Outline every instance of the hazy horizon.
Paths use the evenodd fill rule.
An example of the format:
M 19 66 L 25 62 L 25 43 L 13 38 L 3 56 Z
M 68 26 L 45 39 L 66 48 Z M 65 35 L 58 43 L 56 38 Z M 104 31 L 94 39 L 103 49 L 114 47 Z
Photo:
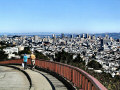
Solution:
M 69 33 L 65 32 L 67 33 L 61 32 L 0 32 L 0 34 L 4 34 L 4 33 L 8 34 L 6 33 L 11 34 L 26 34 L 27 33 L 32 34 L 36 33 L 37 34 L 41 33 L 42 34 L 63 34 L 61 33 L 68 34 L 101 34 L 114 33 L 120 33 L 120 32 L 110 32 L 98 33 L 71 33 L 67 32 Z

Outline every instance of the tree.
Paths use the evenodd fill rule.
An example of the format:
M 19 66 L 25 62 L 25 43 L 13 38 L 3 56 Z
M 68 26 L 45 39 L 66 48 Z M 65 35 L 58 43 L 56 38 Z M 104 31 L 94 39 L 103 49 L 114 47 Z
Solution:
M 91 58 L 96 59 L 96 55 L 94 53 Z
M 37 59 L 40 59 L 49 60 L 49 58 L 40 52 L 36 51 L 35 50 L 35 55 Z
M 73 59 L 73 54 L 65 52 L 63 49 L 62 52 L 55 53 L 55 57 L 54 61 L 65 63 L 70 63 Z
M 20 51 L 19 54 L 19 55 L 24 54 L 31 54 L 30 47 L 25 47 L 24 50 Z
M 103 65 L 99 64 L 100 63 L 94 60 L 93 60 L 89 62 L 88 63 L 88 67 L 94 68 L 95 69 L 99 69 L 103 67 L 101 66 Z
M 83 61 L 83 60 L 80 56 L 80 54 L 76 55 L 78 56 L 72 61 L 75 63 L 83 63 L 81 64 L 85 65 L 85 61 Z
M 7 53 L 6 55 L 4 51 L 0 51 L 0 60 L 2 61 L 7 59 L 8 55 Z
M 0 43 L 1 47 L 0 48 L 3 49 L 7 47 L 13 47 L 17 46 L 12 44 L 5 42 L 7 41 L 1 41 Z

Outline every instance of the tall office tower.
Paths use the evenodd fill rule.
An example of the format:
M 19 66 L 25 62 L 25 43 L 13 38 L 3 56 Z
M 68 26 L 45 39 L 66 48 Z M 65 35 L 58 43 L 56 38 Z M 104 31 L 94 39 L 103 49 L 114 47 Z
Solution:
M 53 40 L 53 44 L 57 43 L 56 42 L 56 37 L 54 33 L 52 36 Z
M 120 39 L 117 39 L 117 42 L 120 42 Z
M 120 43 L 120 38 L 119 41 Z
M 109 39 L 102 39 L 100 40 L 102 49 L 103 47 L 103 46 L 108 44 L 108 43 L 112 41 Z
M 103 44 L 104 46 L 103 39 L 100 40 L 101 46 L 102 48 Z
M 96 39 L 95 35 L 93 35 L 92 38 L 94 41 Z
M 91 39 L 91 35 L 89 35 L 88 38 Z
M 85 34 L 85 38 L 88 38 L 90 36 L 87 34 Z
M 48 43 L 50 41 L 50 37 L 48 35 L 47 40 Z
M 55 34 L 52 34 L 52 38 L 56 37 L 55 36 Z
M 39 38 L 36 34 L 34 37 L 34 41 L 37 42 L 38 42 Z
M 65 36 L 63 32 L 61 35 L 61 38 L 64 38 Z
M 86 35 L 82 34 L 82 38 L 85 38 L 85 36 Z
M 107 35 L 105 35 L 105 39 L 109 39 L 109 36 Z
M 71 33 L 70 38 L 73 38 L 73 34 L 72 35 Z
M 114 38 L 110 37 L 110 41 L 113 41 L 113 39 Z
M 103 49 L 104 41 L 102 38 L 100 41 L 100 49 L 103 50 L 104 48 Z

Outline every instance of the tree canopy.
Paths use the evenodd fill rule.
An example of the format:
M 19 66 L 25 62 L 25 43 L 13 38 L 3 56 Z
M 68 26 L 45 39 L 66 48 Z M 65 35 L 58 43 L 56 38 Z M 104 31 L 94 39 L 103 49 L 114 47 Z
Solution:
M 71 62 L 73 59 L 73 54 L 65 52 L 63 49 L 62 52 L 55 53 L 55 59 L 54 60 L 58 62 L 67 63 Z
M 31 54 L 30 47 L 25 47 L 24 50 L 20 51 L 19 54 L 19 55 L 24 54 Z
M 88 63 L 88 67 L 90 67 L 96 69 L 101 69 L 102 67 L 102 65 L 98 62 L 94 60 L 93 60 L 89 62 Z
M 4 53 L 6 52 L 0 50 L 0 61 L 6 60 L 8 56 L 9 55 Z
M 78 56 L 72 61 L 75 63 L 81 63 L 85 65 L 85 61 L 83 61 L 83 60 L 80 56 L 80 54 L 76 55 Z
M 36 51 L 35 50 L 35 55 L 37 59 L 40 59 L 49 60 L 49 58 L 40 52 Z

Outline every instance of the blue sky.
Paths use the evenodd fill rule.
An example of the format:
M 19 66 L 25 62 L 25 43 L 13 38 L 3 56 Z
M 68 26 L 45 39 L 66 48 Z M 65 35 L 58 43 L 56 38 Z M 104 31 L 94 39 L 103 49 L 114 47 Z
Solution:
M 114 32 L 120 32 L 120 0 L 0 0 L 0 32 L 12 32 L 16 33 L 33 32 L 50 32 L 69 33 L 95 33 Z

